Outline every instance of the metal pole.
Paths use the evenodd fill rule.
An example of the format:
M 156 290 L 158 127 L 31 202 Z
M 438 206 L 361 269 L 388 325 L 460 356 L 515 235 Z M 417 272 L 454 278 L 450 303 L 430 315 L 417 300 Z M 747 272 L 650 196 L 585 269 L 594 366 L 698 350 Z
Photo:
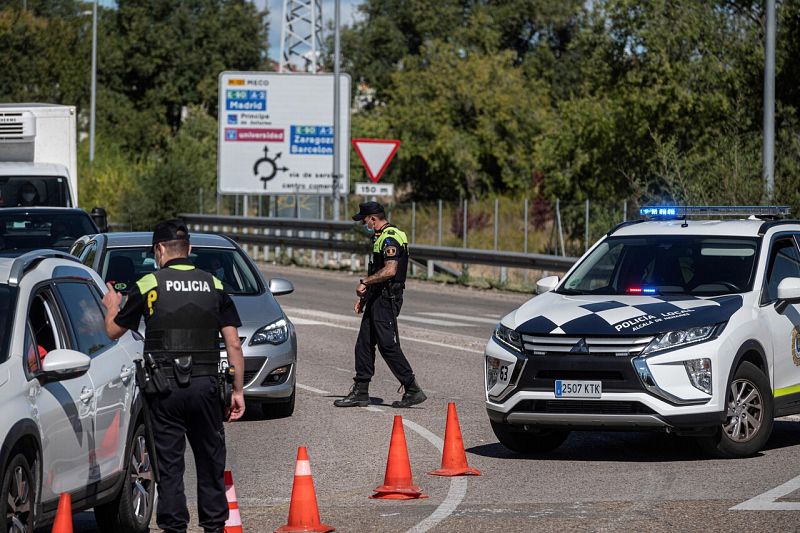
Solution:
M 623 203 L 623 222 L 626 222 L 627 220 L 627 200 L 624 200 Z
M 411 243 L 415 243 L 416 229 L 416 202 L 412 202 L 412 220 Z
M 437 245 L 440 246 L 442 245 L 442 201 L 440 198 L 438 201 L 438 232 Z
M 201 214 L 204 214 L 204 189 L 200 187 L 199 192 L 199 211 L 197 211 Z
M 528 213 L 529 209 L 528 204 L 528 198 L 525 198 L 524 203 L 524 238 L 523 251 L 526 255 L 528 252 Z
M 91 80 L 90 126 L 89 141 L 89 161 L 93 163 L 95 148 L 95 133 L 96 111 L 96 75 L 97 29 L 97 9 L 98 1 L 94 0 L 93 5 L 92 37 Z
M 585 202 L 585 252 L 588 251 L 589 241 L 589 202 L 588 198 Z
M 494 233 L 493 237 L 494 245 L 494 250 L 498 250 L 498 232 L 499 228 L 498 225 L 499 203 L 499 198 L 496 198 L 494 208 Z
M 465 199 L 463 205 L 463 247 L 467 249 L 467 230 L 468 204 L 468 200 Z
M 560 244 L 561 252 L 561 256 L 565 256 L 565 249 L 563 232 L 562 225 L 560 209 L 560 199 L 556 198 L 556 208 L 557 226 Z
M 341 140 L 340 123 L 340 0 L 335 0 L 334 5 L 334 107 L 333 111 L 334 115 L 333 120 L 334 131 L 333 162 L 333 184 L 334 220 L 340 220 L 340 196 L 339 192 L 340 180 L 339 169 L 340 171 L 340 155 L 339 153 Z
M 775 0 L 766 0 L 766 36 L 765 57 L 763 126 L 764 130 L 763 149 L 763 168 L 765 183 L 765 194 L 768 203 L 772 203 L 774 191 L 774 145 L 775 141 L 774 124 L 775 65 L 776 25 Z

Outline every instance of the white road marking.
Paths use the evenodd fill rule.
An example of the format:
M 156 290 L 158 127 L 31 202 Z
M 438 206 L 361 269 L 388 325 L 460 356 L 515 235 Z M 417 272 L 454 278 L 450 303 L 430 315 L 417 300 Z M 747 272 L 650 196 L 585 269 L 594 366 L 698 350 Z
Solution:
M 413 316 L 406 314 L 401 314 L 398 318 L 400 321 L 424 323 L 430 325 L 448 327 L 468 327 L 474 325 L 461 322 L 456 322 L 445 320 L 439 320 L 430 318 Z
M 447 495 L 441 504 L 435 509 L 433 513 L 408 531 L 408 533 L 424 533 L 433 528 L 452 514 L 456 509 L 466 495 L 468 483 L 468 478 L 464 477 L 452 477 L 449 490 Z M 415 432 L 427 440 L 442 454 L 444 447 L 444 443 L 442 439 L 424 427 L 412 421 L 403 418 L 403 424 L 411 430 Z M 373 412 L 385 413 L 383 409 L 373 406 L 368 406 L 363 409 Z M 305 388 L 311 390 L 312 388 L 304 386 L 300 388 Z M 302 385 L 297 384 L 298 388 Z
M 800 476 L 798 476 L 777 487 L 733 507 L 729 510 L 779 511 L 800 511 L 800 502 L 779 502 L 776 500 L 800 489 Z
M 470 322 L 475 322 L 495 325 L 501 320 L 498 318 L 486 318 L 475 316 L 470 316 L 457 314 L 437 312 L 422 312 L 416 314 L 443 318 L 447 318 L 455 320 L 460 320 Z
M 314 325 L 321 324 L 321 322 L 313 320 L 302 318 L 290 318 L 291 322 L 296 325 Z
M 303 390 L 318 394 L 325 395 L 332 394 L 328 391 L 327 391 L 319 389 L 299 383 L 296 383 L 296 387 Z

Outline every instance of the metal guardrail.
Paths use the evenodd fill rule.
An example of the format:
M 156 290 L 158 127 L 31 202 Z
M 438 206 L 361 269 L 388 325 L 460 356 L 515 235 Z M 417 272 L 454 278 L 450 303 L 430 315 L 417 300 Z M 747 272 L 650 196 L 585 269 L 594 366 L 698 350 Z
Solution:
M 363 232 L 360 225 L 350 222 L 313 219 L 244 217 L 191 214 L 179 214 L 180 218 L 194 231 L 207 231 L 225 234 L 243 244 L 281 246 L 305 249 L 363 254 L 369 249 L 368 238 Z M 412 255 L 415 260 L 438 261 L 566 272 L 578 258 L 516 252 L 412 244 Z M 306 233 L 323 232 L 329 234 L 325 239 L 287 234 L 287 230 Z M 263 230 L 284 230 L 279 234 L 264 234 Z M 252 230 L 262 230 L 258 234 Z M 332 238 L 334 233 L 340 238 Z

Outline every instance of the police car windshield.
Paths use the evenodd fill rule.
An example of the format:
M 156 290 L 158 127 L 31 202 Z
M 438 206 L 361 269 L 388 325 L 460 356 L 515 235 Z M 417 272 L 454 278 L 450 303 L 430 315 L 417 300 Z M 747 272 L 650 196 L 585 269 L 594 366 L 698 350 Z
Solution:
M 254 274 L 240 251 L 231 249 L 200 247 L 193 246 L 189 259 L 195 266 L 213 274 L 222 282 L 224 290 L 230 294 L 239 295 L 252 295 L 260 293 L 260 288 Z M 105 281 L 113 283 L 116 290 L 125 293 L 129 291 L 135 282 L 143 276 L 156 270 L 156 264 L 150 247 L 128 247 L 124 248 L 110 248 L 105 256 L 101 273 Z
M 706 296 L 745 292 L 751 289 L 758 243 L 755 238 L 735 238 L 704 236 L 660 236 L 609 237 L 587 256 L 556 292 L 563 294 L 632 295 L 665 294 L 687 294 Z

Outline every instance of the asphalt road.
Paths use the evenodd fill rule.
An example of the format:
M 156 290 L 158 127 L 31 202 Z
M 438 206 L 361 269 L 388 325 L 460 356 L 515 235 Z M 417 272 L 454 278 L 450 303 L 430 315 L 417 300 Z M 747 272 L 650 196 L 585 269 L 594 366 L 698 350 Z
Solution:
M 385 364 L 379 363 L 371 389 L 372 407 L 341 409 L 331 406 L 334 399 L 345 394 L 352 383 L 353 347 L 359 319 L 351 312 L 358 275 L 270 266 L 264 268 L 269 277 L 285 277 L 295 282 L 296 292 L 278 300 L 297 327 L 299 347 L 298 394 L 295 415 L 287 419 L 263 420 L 253 407 L 244 421 L 227 425 L 228 462 L 233 474 L 245 531 L 270 532 L 286 523 L 298 445 L 308 446 L 322 521 L 344 532 L 498 531 L 723 530 L 773 531 L 797 529 L 800 507 L 800 453 L 800 422 L 778 420 L 766 450 L 754 458 L 738 460 L 709 460 L 690 441 L 661 433 L 574 432 L 561 448 L 543 458 L 532 459 L 514 455 L 499 444 L 491 431 L 483 404 L 482 349 L 494 323 L 525 300 L 525 295 L 479 291 L 410 281 L 400 323 L 401 343 L 430 399 L 416 408 L 397 411 L 388 406 L 398 396 L 397 385 Z M 399 502 L 369 500 L 373 488 L 383 483 L 392 419 L 393 414 L 403 415 L 414 480 L 430 498 Z M 483 476 L 468 478 L 444 478 L 425 475 L 440 465 L 447 402 L 456 402 L 468 460 Z M 189 459 L 186 482 L 196 530 L 193 464 Z M 80 515 L 75 531 L 91 531 L 94 523 L 91 513 Z M 730 510 L 742 503 L 748 510 Z

